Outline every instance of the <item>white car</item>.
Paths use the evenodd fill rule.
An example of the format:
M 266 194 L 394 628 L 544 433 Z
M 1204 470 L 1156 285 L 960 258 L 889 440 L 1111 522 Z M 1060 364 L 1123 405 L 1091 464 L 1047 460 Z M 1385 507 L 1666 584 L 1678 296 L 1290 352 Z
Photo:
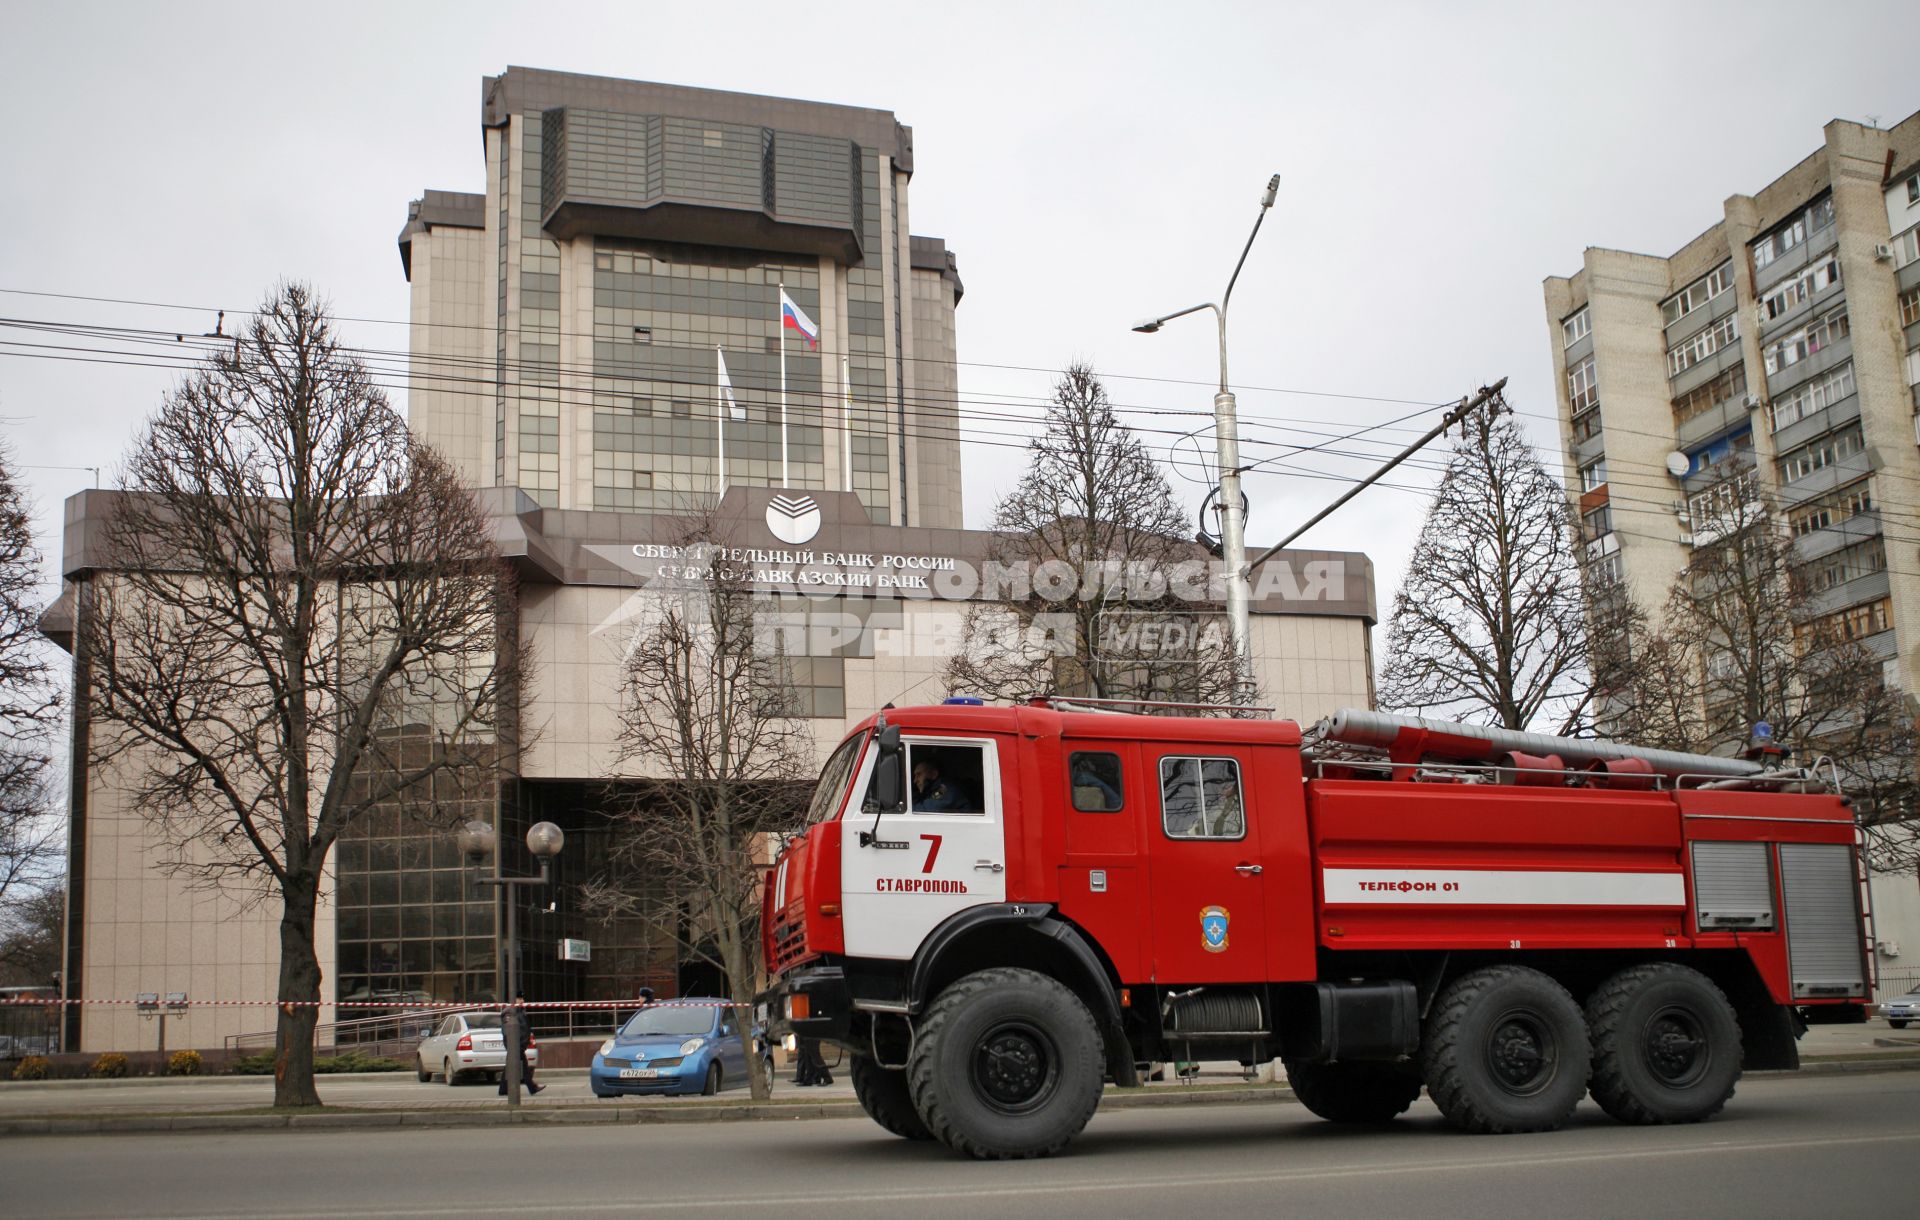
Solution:
M 489 1078 L 498 1079 L 506 1064 L 502 1016 L 497 1010 L 476 1010 L 448 1014 L 419 1045 L 416 1054 L 417 1079 L 424 1084 L 440 1074 L 450 1086 L 466 1073 L 485 1073 Z M 538 1067 L 538 1050 L 530 1036 L 526 1059 L 528 1068 Z
M 1881 1006 L 1882 1013 L 1892 1028 L 1903 1029 L 1913 1022 L 1920 1021 L 1920 988 L 1916 988 L 1903 995 L 1883 1002 Z

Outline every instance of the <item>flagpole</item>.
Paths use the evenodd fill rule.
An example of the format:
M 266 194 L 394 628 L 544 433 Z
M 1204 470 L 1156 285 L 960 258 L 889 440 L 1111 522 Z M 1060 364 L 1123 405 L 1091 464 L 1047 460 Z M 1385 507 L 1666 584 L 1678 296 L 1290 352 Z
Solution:
M 843 355 L 843 476 L 844 490 L 850 492 L 854 491 L 852 476 L 851 415 L 850 360 Z
M 784 283 L 780 282 L 779 287 L 781 298 L 777 305 L 781 311 L 779 317 L 780 379 L 780 415 L 781 437 L 782 487 L 789 486 L 788 440 L 787 421 L 787 382 L 785 346 Z
M 724 356 L 722 348 L 717 344 L 716 384 L 715 392 L 717 443 L 716 500 L 725 493 L 725 465 L 724 426 L 729 406 L 721 389 L 721 378 L 724 374 Z

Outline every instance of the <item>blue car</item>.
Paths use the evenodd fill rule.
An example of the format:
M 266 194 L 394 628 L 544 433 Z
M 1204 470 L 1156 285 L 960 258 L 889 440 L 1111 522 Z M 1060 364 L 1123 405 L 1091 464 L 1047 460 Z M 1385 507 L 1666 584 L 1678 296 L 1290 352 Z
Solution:
M 590 1068 L 590 1086 L 595 1096 L 715 1094 L 724 1089 L 748 1085 L 748 1057 L 739 1039 L 739 1018 L 727 1002 L 705 996 L 652 1004 L 635 1013 L 615 1035 L 600 1046 Z M 751 1039 L 755 1065 L 771 1087 L 774 1069 L 771 1052 L 761 1031 L 754 1029 Z

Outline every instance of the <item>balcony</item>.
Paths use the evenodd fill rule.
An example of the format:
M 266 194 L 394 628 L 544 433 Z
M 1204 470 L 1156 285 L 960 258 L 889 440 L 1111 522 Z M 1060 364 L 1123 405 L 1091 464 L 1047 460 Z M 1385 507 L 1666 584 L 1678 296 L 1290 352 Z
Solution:
M 1743 392 L 1711 408 L 1680 423 L 1676 431 L 1676 448 L 1689 450 L 1725 434 L 1747 426 L 1749 422 L 1751 411 L 1746 402 L 1748 395 Z
M 1736 339 L 1692 366 L 1670 376 L 1669 383 L 1670 396 L 1677 398 L 1704 384 L 1742 360 L 1742 343 Z
M 1836 226 L 1831 222 L 1807 235 L 1807 239 L 1766 266 L 1758 268 L 1755 275 L 1755 296 L 1763 298 L 1783 281 L 1803 269 L 1818 255 L 1825 254 L 1833 248 L 1837 241 Z
M 1860 418 L 1861 411 L 1859 397 L 1856 392 L 1773 432 L 1775 452 L 1788 452 L 1817 437 Z
M 1683 492 L 1691 497 L 1725 482 L 1748 475 L 1756 468 L 1756 457 L 1751 449 L 1737 450 L 1722 459 L 1713 462 L 1684 477 L 1681 481 Z
M 1851 358 L 1851 339 L 1850 335 L 1829 341 L 1825 347 L 1811 353 L 1804 358 L 1767 376 L 1766 381 L 1769 398 L 1777 396 L 1813 377 L 1829 370 Z
M 1778 494 L 1783 507 L 1794 507 L 1845 484 L 1870 474 L 1881 465 L 1873 448 L 1869 446 L 1865 452 L 1855 454 L 1811 473 L 1801 479 L 1780 485 Z
M 1890 579 L 1888 571 L 1866 574 L 1813 594 L 1807 601 L 1807 613 L 1824 616 L 1853 606 L 1878 600 L 1889 595 Z
M 1791 307 L 1775 318 L 1764 319 L 1764 306 L 1760 307 L 1762 320 L 1760 327 L 1762 344 L 1797 325 L 1803 324 L 1808 318 L 1836 303 L 1844 297 L 1844 283 L 1835 281 L 1800 303 Z
M 1795 561 L 1804 563 L 1881 534 L 1882 524 L 1879 510 L 1874 510 L 1854 515 L 1823 529 L 1797 537 L 1792 544 Z

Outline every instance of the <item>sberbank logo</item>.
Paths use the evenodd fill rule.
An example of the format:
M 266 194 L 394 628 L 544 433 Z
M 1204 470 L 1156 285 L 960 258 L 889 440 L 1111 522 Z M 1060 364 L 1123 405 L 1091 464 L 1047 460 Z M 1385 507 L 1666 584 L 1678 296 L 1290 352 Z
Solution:
M 788 545 L 801 545 L 813 539 L 817 534 L 822 523 L 822 513 L 816 501 L 810 496 L 793 496 L 779 495 L 770 500 L 766 513 L 766 525 L 775 538 Z

